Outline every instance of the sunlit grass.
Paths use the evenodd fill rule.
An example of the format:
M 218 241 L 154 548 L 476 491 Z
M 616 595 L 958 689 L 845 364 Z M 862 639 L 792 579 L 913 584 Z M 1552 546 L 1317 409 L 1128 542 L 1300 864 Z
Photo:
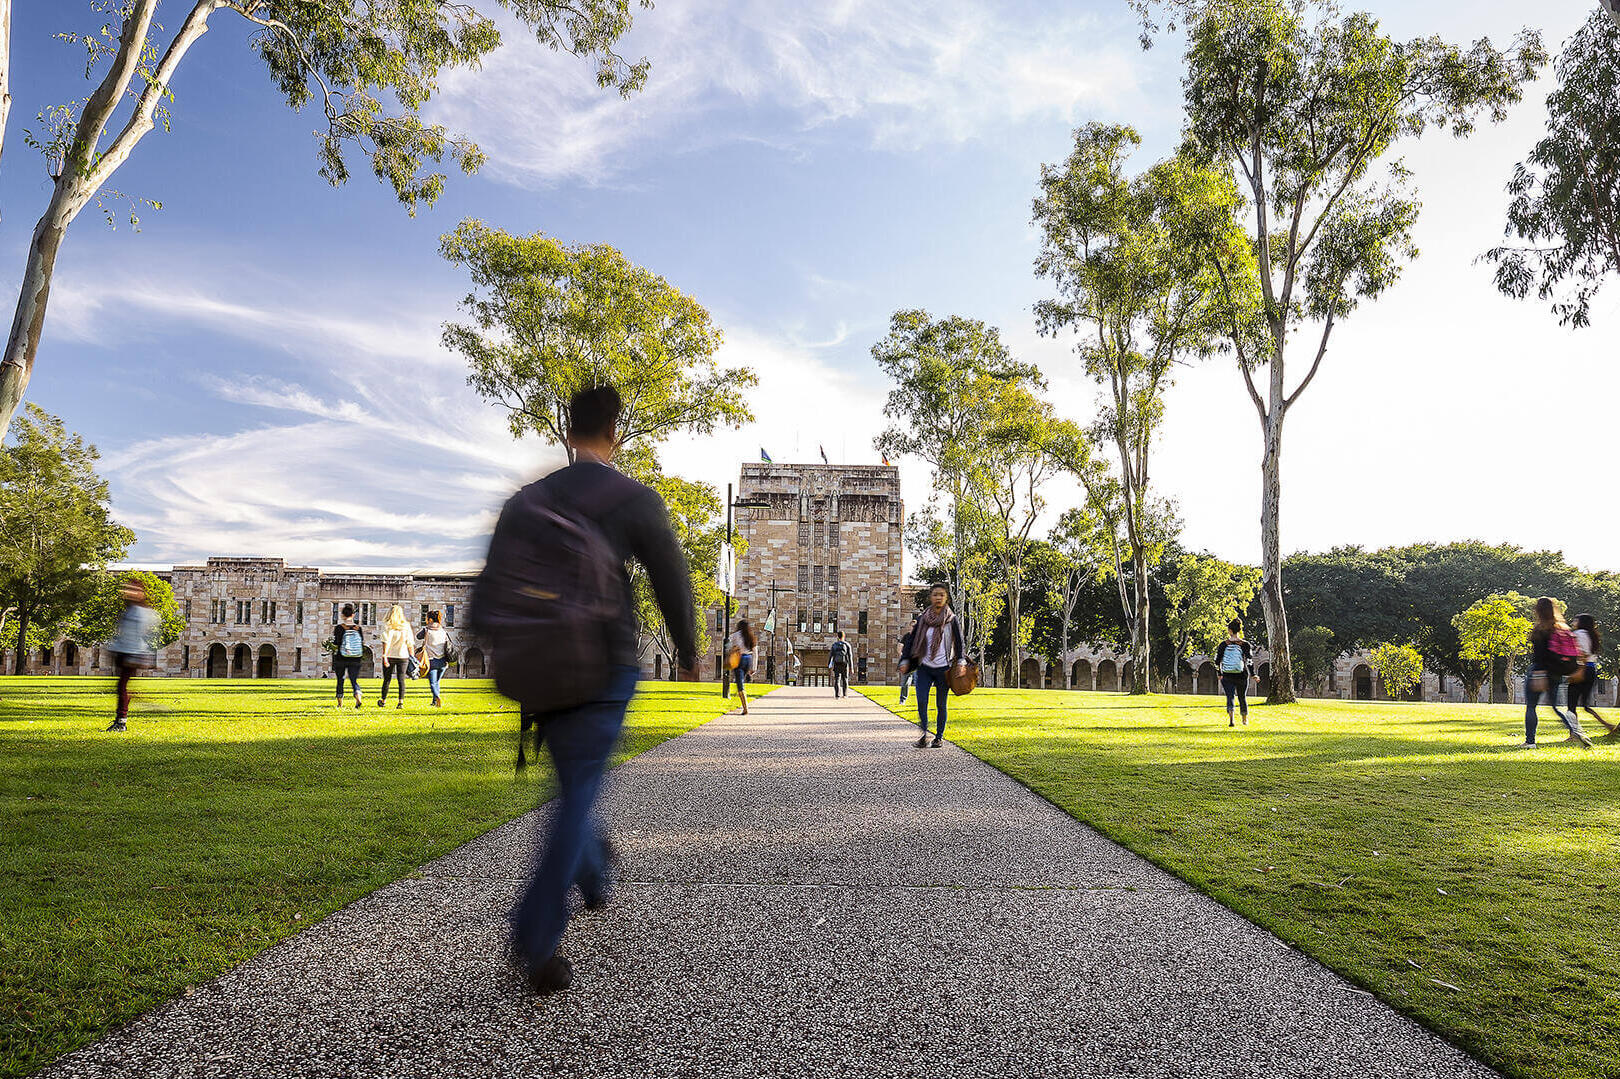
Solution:
M 1252 709 L 1249 727 L 1228 728 L 1222 704 L 1213 697 L 1125 697 L 1114 694 L 983 690 L 952 701 L 948 737 L 1109 836 L 1180 876 L 1511 1075 L 1534 1076 L 1620 1076 L 1620 951 L 1613 922 L 1620 885 L 1620 744 L 1601 740 L 1594 752 L 1553 744 L 1521 751 L 1523 707 L 1319 702 Z M 915 705 L 899 706 L 893 689 L 867 687 L 868 695 L 914 721 Z M 1562 738 L 1562 727 L 1544 710 L 1543 740 Z
M 374 684 L 364 708 L 335 708 L 331 680 L 217 682 L 145 679 L 126 734 L 103 734 L 112 712 L 111 682 L 98 679 L 4 678 L 0 691 L 0 1075 L 19 1076 L 232 965 L 549 797 L 552 779 L 546 766 L 515 776 L 517 716 L 487 681 L 446 681 L 444 710 L 428 708 L 425 682 L 411 685 L 405 711 L 374 706 Z M 620 759 L 688 730 L 731 706 L 712 684 L 646 683 L 632 708 Z

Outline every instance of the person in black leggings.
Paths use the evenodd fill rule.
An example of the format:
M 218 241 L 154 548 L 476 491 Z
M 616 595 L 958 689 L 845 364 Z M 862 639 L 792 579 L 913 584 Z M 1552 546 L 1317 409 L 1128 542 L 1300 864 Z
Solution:
M 1234 697 L 1239 705 L 1242 721 L 1246 726 L 1248 713 L 1247 694 L 1247 685 L 1253 674 L 1252 645 L 1242 637 L 1242 622 L 1235 617 L 1228 623 L 1229 637 L 1216 649 L 1216 662 L 1225 696 L 1229 726 L 1235 726 L 1234 713 Z

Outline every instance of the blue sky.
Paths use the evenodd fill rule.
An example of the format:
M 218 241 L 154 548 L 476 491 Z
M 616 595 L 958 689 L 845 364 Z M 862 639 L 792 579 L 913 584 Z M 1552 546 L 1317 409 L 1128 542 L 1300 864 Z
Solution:
M 1141 166 L 1171 150 L 1180 124 L 1179 50 L 1141 51 L 1123 0 L 1065 5 L 907 0 L 790 5 L 760 1 L 664 4 L 639 16 L 626 51 L 654 63 L 646 91 L 627 103 L 597 90 L 579 62 L 536 47 L 517 31 L 481 71 L 453 74 L 428 115 L 476 138 L 491 159 L 479 177 L 453 177 L 439 204 L 411 219 L 359 163 L 347 188 L 332 189 L 316 175 L 314 117 L 282 105 L 228 11 L 193 51 L 174 86 L 173 131 L 150 135 L 115 180 L 120 191 L 163 201 L 136 233 L 87 209 L 69 234 L 30 396 L 100 446 L 117 513 L 140 534 L 133 559 L 160 564 L 220 554 L 277 555 L 322 566 L 411 567 L 474 564 L 499 501 L 517 484 L 552 467 L 556 451 L 509 439 L 502 417 L 465 386 L 462 362 L 437 346 L 466 282 L 437 256 L 437 238 L 465 216 L 575 242 L 610 242 L 705 303 L 728 336 L 722 358 L 760 371 L 754 426 L 664 450 L 667 465 L 722 486 L 763 443 L 777 460 L 872 461 L 884 389 L 867 353 L 898 307 L 971 315 L 999 325 L 1016 352 L 1043 365 L 1061 410 L 1083 420 L 1095 407 L 1065 343 L 1038 338 L 1029 309 L 1042 296 L 1028 211 L 1040 163 L 1065 156 L 1073 126 L 1093 119 L 1132 122 L 1145 134 Z M 1613 351 L 1620 292 L 1600 299 L 1596 329 L 1570 334 L 1537 305 L 1498 298 L 1474 258 L 1499 236 L 1505 180 L 1544 124 L 1541 85 L 1505 124 L 1460 143 L 1438 136 L 1406 149 L 1425 203 L 1418 260 L 1396 291 L 1343 325 L 1320 378 L 1291 415 L 1285 452 L 1284 543 L 1287 550 L 1469 537 L 1562 549 L 1582 565 L 1620 570 L 1620 549 L 1592 520 L 1614 518 L 1572 478 L 1546 493 L 1549 462 L 1524 448 L 1534 428 L 1580 428 L 1620 401 Z M 1189 545 L 1256 561 L 1259 431 L 1235 370 L 1218 361 L 1180 377 L 1156 465 L 1160 489 L 1180 502 Z M 46 194 L 42 162 L 20 138 L 43 106 L 85 93 L 78 56 L 50 37 L 88 4 L 21 4 L 16 14 L 12 120 L 0 183 L 0 251 L 9 287 Z M 1526 20 L 1523 4 L 1370 3 L 1394 33 L 1506 39 Z M 1532 16 L 1554 46 L 1585 18 L 1587 4 L 1553 0 Z M 913 507 L 927 496 L 927 474 L 906 464 L 905 495 Z

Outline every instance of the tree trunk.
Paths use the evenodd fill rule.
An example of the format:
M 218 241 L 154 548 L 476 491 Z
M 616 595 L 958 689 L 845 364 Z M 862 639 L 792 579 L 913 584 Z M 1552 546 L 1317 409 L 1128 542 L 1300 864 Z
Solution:
M 1021 687 L 1021 651 L 1018 640 L 1020 610 L 1017 579 L 1013 569 L 1008 563 L 1005 570 L 1009 584 L 1007 606 L 1009 625 L 1009 687 L 1016 688 Z
M 30 626 L 29 610 L 19 604 L 18 612 L 17 637 L 14 674 L 21 675 L 26 674 L 27 639 Z
M 1150 667 L 1148 569 L 1145 552 L 1139 544 L 1133 544 L 1133 565 L 1136 594 L 1136 608 L 1134 622 L 1131 630 L 1132 642 L 1133 674 L 1128 692 L 1133 695 L 1150 694 Z
M 1064 690 L 1072 690 L 1072 669 L 1068 660 L 1069 644 L 1069 615 L 1067 609 L 1061 621 L 1060 637 L 1061 643 L 1059 661 L 1062 667 L 1063 685 Z
M 0 0 L 0 153 L 3 153 L 4 140 L 12 101 L 9 76 L 11 53 L 11 0 Z
M 0 362 L 0 432 L 7 428 L 26 391 L 42 332 L 56 261 L 67 227 L 88 198 L 89 192 L 79 193 L 79 186 L 65 179 L 59 181 L 51 202 L 36 227 L 29 247 L 15 315 L 3 358 Z
M 1271 674 L 1267 704 L 1289 703 L 1295 700 L 1290 677 L 1291 659 L 1286 613 L 1283 596 L 1280 533 L 1280 452 L 1283 420 L 1286 409 L 1281 392 L 1281 361 L 1273 359 L 1272 400 L 1271 407 L 1264 421 L 1265 449 L 1262 465 L 1262 495 L 1261 526 L 1263 575 L 1260 596 L 1266 623 L 1271 663 Z

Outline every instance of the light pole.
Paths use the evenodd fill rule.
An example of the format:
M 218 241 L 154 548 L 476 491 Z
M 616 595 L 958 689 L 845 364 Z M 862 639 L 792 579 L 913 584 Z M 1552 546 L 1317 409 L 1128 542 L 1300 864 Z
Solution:
M 768 502 L 758 499 L 733 500 L 733 484 L 727 483 L 727 500 L 726 551 L 730 551 L 734 537 L 733 524 L 733 508 L 756 508 L 768 506 Z M 724 634 L 722 641 L 722 658 L 725 657 L 731 631 L 733 595 L 736 589 L 735 562 L 733 558 L 733 571 L 730 582 L 730 590 L 725 595 Z M 732 681 L 728 671 L 725 667 L 723 658 L 721 676 L 723 698 L 729 698 L 729 691 Z

